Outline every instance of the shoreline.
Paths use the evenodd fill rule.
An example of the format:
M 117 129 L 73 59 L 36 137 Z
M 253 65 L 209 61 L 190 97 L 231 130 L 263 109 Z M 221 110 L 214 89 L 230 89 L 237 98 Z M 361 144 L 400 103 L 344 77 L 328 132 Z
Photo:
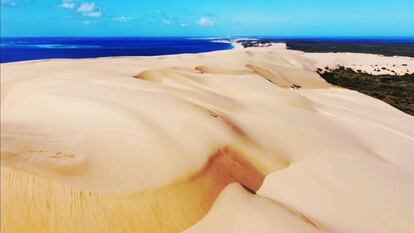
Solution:
M 120 41 L 118 40 L 111 44 L 111 38 L 97 38 L 81 37 L 80 41 L 76 42 L 69 40 L 73 37 L 53 37 L 47 38 L 40 44 L 37 42 L 42 38 L 2 38 L 1 44 L 2 50 L 2 64 L 14 61 L 23 60 L 40 60 L 58 58 L 88 58 L 126 56 L 156 56 L 182 54 L 190 53 L 190 54 L 233 49 L 239 49 L 243 47 L 268 47 L 285 43 L 290 50 L 296 50 L 311 53 L 347 53 L 380 54 L 387 56 L 391 56 L 414 57 L 414 43 L 400 38 L 328 38 L 330 37 L 322 38 L 313 37 L 305 38 L 299 37 L 295 38 L 271 37 L 229 37 L 191 38 L 179 37 L 180 43 L 189 43 L 191 48 L 179 47 L 174 47 L 174 40 L 167 40 L 155 37 L 147 40 L 155 40 L 155 46 L 146 47 L 144 38 L 139 37 L 119 37 Z M 71 48 L 82 48 L 81 53 L 85 53 L 85 55 L 77 55 L 71 52 Z M 129 53 L 122 43 L 132 41 L 137 44 L 128 48 Z M 31 53 L 30 48 L 41 48 L 36 52 Z M 99 52 L 100 48 L 107 50 L 115 50 L 108 52 Z M 149 49 L 157 52 L 145 52 L 144 49 Z M 163 49 L 159 51 L 158 43 Z M 22 56 L 18 56 L 19 53 L 28 55 Z M 67 52 L 61 49 L 67 47 Z M 174 51 L 167 49 L 172 47 Z M 58 42 L 57 39 L 63 39 Z M 136 42 L 132 39 L 136 38 Z M 93 44 L 89 43 L 93 40 Z
M 302 51 L 289 49 L 286 43 L 272 42 L 270 43 L 266 42 L 262 43 L 259 39 L 240 38 L 236 39 L 220 39 L 211 40 L 214 43 L 223 43 L 230 44 L 232 48 L 225 50 L 219 50 L 207 52 L 195 53 L 188 53 L 172 54 L 148 56 L 108 56 L 89 58 L 57 58 L 41 59 L 0 63 L 1 67 L 8 64 L 21 64 L 33 62 L 40 62 L 52 60 L 101 59 L 109 59 L 113 58 L 117 59 L 128 58 L 145 58 L 178 56 L 183 56 L 195 54 L 205 54 L 214 53 L 222 51 L 235 50 L 266 48 L 285 50 L 299 55 L 305 58 L 313 61 L 316 67 L 315 71 L 322 72 L 327 72 L 338 69 L 342 67 L 349 68 L 358 73 L 366 73 L 377 76 L 380 75 L 387 75 L 400 76 L 414 74 L 414 58 L 403 56 L 387 56 L 375 54 L 363 53 L 333 52 L 322 53 L 314 52 L 304 52 Z

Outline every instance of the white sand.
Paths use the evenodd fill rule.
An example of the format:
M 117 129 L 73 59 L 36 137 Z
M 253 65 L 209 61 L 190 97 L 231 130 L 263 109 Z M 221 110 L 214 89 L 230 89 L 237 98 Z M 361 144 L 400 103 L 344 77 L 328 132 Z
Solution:
M 179 232 L 186 229 L 190 232 L 343 232 L 349 233 L 384 232 L 414 232 L 414 118 L 380 101 L 357 92 L 330 86 L 313 71 L 329 62 L 322 55 L 306 54 L 281 48 L 252 48 L 203 54 L 151 57 L 37 61 L 1 64 L 1 226 L 2 232 Z M 367 61 L 355 54 L 360 64 L 368 64 L 374 60 Z M 257 195 L 248 193 L 247 189 L 257 191 Z

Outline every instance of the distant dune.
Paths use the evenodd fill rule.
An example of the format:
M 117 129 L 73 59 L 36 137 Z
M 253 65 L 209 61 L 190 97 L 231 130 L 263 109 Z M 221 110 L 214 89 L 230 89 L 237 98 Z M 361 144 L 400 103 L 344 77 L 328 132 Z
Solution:
M 342 67 L 349 68 L 357 72 L 363 72 L 375 75 L 397 75 L 414 74 L 414 58 L 410 57 L 400 57 L 394 56 L 394 57 L 370 54 L 354 53 L 304 53 L 304 57 L 317 61 L 316 66 L 321 69 L 325 71 L 328 69 L 336 69 L 342 66 Z
M 414 68 L 412 59 L 373 57 L 366 55 L 307 54 L 278 47 L 240 49 L 198 54 L 151 57 L 129 57 L 71 60 L 64 59 L 1 64 L 1 233 L 57 232 L 61 233 L 146 232 L 265 232 L 407 233 L 414 232 L 414 118 L 381 101 L 354 91 L 332 86 L 316 73 L 317 68 L 345 64 L 371 71 L 373 63 L 389 68 L 396 64 L 401 65 L 397 73 Z

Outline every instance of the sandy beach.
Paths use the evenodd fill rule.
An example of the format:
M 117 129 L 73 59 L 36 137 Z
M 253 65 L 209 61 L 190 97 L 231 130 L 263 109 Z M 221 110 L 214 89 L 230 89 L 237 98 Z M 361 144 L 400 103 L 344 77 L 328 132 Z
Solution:
M 414 73 L 414 59 L 405 57 L 387 57 L 366 54 L 336 53 L 321 54 L 287 50 L 282 45 L 277 47 L 238 49 L 206 53 L 150 57 L 127 57 L 88 59 L 57 59 L 1 64 L 1 233 L 57 232 L 61 233 L 144 232 L 264 232 L 304 233 L 309 232 L 340 233 L 414 233 L 414 118 L 381 101 L 358 92 L 330 85 L 315 72 L 320 69 L 342 66 L 375 74 L 396 74 Z

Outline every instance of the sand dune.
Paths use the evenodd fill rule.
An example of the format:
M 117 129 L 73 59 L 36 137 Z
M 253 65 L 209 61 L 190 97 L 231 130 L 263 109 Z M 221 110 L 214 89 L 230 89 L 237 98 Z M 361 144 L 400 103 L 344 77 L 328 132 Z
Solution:
M 380 101 L 356 92 L 331 86 L 315 73 L 318 58 L 280 48 L 251 48 L 201 54 L 152 57 L 137 57 L 21 62 L 1 65 L 1 232 L 182 232 L 356 232 L 414 232 L 414 155 L 414 118 Z
M 340 67 L 350 68 L 356 72 L 363 72 L 368 73 L 374 75 L 397 75 L 414 74 L 414 58 L 408 57 L 399 57 L 397 56 L 393 57 L 378 55 L 371 54 L 345 53 L 308 53 L 298 52 L 304 57 L 316 61 L 316 67 L 326 72 L 327 68 L 332 69 L 336 69 Z

